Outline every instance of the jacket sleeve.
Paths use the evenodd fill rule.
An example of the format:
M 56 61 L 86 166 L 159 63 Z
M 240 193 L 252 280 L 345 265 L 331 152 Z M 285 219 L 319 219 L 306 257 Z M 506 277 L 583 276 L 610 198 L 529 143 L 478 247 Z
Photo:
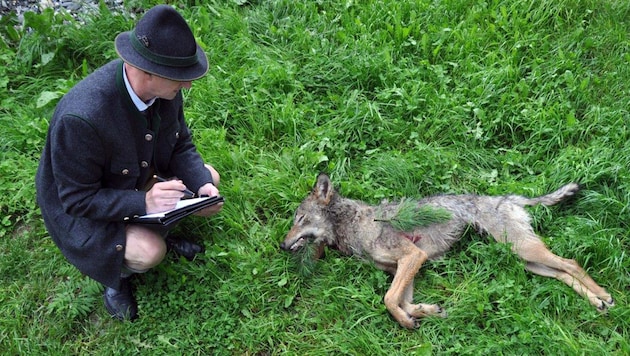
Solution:
M 205 168 L 203 160 L 197 148 L 193 142 L 191 133 L 184 119 L 183 111 L 180 106 L 178 118 L 179 125 L 178 136 L 174 146 L 171 159 L 169 163 L 169 169 L 173 175 L 181 179 L 188 188 L 194 192 L 198 192 L 199 188 L 209 182 L 212 182 L 212 177 L 209 171 Z
M 125 188 L 115 189 L 104 185 L 104 177 L 111 173 L 105 171 L 110 170 L 108 148 L 95 129 L 88 121 L 73 115 L 67 115 L 56 121 L 49 134 L 51 139 L 52 170 L 64 211 L 69 215 L 104 221 L 123 221 L 135 215 L 141 215 L 146 213 L 145 192 L 134 190 L 132 184 Z M 128 177 L 130 182 L 134 177 Z

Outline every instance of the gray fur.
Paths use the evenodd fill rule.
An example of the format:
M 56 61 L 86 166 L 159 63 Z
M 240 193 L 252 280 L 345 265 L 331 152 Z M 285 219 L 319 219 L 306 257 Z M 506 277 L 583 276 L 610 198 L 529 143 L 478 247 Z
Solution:
M 281 246 L 286 251 L 296 251 L 308 243 L 319 245 L 318 259 L 325 245 L 345 253 L 372 261 L 377 267 L 394 275 L 394 279 L 385 299 L 387 308 L 401 325 L 407 327 L 416 327 L 416 319 L 429 315 L 446 316 L 445 312 L 438 305 L 422 304 L 412 304 L 414 276 L 425 261 L 441 257 L 458 240 L 470 225 L 479 232 L 490 235 L 498 242 L 510 244 L 513 251 L 527 262 L 526 268 L 534 273 L 559 279 L 587 298 L 597 309 L 604 310 L 615 303 L 612 298 L 604 289 L 597 285 L 575 261 L 562 258 L 551 253 L 533 230 L 530 223 L 530 217 L 524 207 L 540 204 L 553 205 L 575 194 L 580 189 L 576 183 L 570 183 L 547 195 L 531 198 L 516 195 L 494 196 L 466 195 L 437 195 L 418 200 L 418 206 L 427 205 L 447 210 L 452 216 L 446 221 L 416 228 L 410 231 L 398 231 L 387 222 L 374 220 L 379 216 L 392 216 L 398 208 L 397 203 L 384 202 L 376 207 L 357 200 L 345 198 L 336 192 L 326 174 L 320 174 L 312 191 L 303 201 L 296 211 L 293 226 Z

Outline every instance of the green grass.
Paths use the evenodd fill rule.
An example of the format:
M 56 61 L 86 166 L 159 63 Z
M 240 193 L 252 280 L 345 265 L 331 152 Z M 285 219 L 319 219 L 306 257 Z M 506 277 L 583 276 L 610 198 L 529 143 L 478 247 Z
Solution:
M 27 15 L 30 31 L 13 28 L 13 16 L 0 18 L 0 191 L 0 350 L 8 354 L 91 354 L 378 355 L 382 354 L 625 355 L 630 354 L 630 240 L 628 232 L 630 193 L 630 40 L 630 2 L 613 0 L 471 1 L 273 1 L 176 2 L 210 57 L 211 71 L 186 94 L 186 113 L 202 156 L 219 170 L 226 204 L 221 214 L 209 220 L 190 217 L 178 229 L 202 239 L 208 251 L 194 262 L 169 258 L 157 268 L 135 279 L 141 318 L 133 324 L 111 321 L 101 302 L 102 287 L 81 274 L 62 257 L 45 230 L 35 201 L 33 179 L 53 108 L 59 97 L 81 78 L 115 56 L 113 37 L 133 26 L 133 18 L 103 11 L 80 26 L 62 14 Z M 441 193 L 542 194 L 574 180 L 583 185 L 578 198 L 554 208 L 532 208 L 533 224 L 556 254 L 575 259 L 616 298 L 616 306 L 603 315 L 561 282 L 529 274 L 507 246 L 486 243 L 488 239 L 469 232 L 442 260 L 428 263 L 416 279 L 415 300 L 444 305 L 450 317 L 424 319 L 416 331 L 403 330 L 388 314 L 382 300 L 392 278 L 370 265 L 329 251 L 310 273 L 301 273 L 293 258 L 277 248 L 291 225 L 293 213 L 320 171 L 328 172 L 344 195 L 369 202 Z

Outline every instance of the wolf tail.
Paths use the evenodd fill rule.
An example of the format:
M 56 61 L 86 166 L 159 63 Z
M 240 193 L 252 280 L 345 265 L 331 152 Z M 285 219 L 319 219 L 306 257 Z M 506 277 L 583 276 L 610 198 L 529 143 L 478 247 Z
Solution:
M 565 199 L 572 196 L 580 190 L 578 183 L 570 183 L 563 186 L 557 190 L 551 193 L 542 196 L 531 198 L 520 196 L 512 196 L 513 199 L 510 199 L 516 204 L 523 206 L 531 206 L 541 204 L 546 206 L 550 206 L 556 204 Z

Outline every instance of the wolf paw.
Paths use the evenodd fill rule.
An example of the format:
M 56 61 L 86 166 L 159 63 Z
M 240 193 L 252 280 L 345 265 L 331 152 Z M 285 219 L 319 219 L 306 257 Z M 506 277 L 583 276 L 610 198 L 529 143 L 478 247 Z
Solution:
M 608 309 L 609 308 L 615 305 L 614 299 L 612 297 L 608 300 L 600 300 L 601 302 L 601 304 L 597 307 L 598 311 L 602 312 L 606 312 Z
M 439 305 L 435 304 L 425 304 L 419 303 L 421 304 L 410 304 L 406 309 L 407 313 L 413 318 L 420 318 L 430 316 L 446 317 L 447 315 L 446 311 Z
M 440 318 L 444 318 L 448 317 L 448 313 L 442 308 L 438 306 L 440 308 L 439 309 L 436 313 L 429 315 L 431 316 L 440 317 Z M 418 328 L 420 327 L 420 323 L 423 318 L 421 317 L 412 317 L 413 322 L 414 324 L 414 328 Z M 425 316 L 429 316 L 428 314 L 425 314 Z

